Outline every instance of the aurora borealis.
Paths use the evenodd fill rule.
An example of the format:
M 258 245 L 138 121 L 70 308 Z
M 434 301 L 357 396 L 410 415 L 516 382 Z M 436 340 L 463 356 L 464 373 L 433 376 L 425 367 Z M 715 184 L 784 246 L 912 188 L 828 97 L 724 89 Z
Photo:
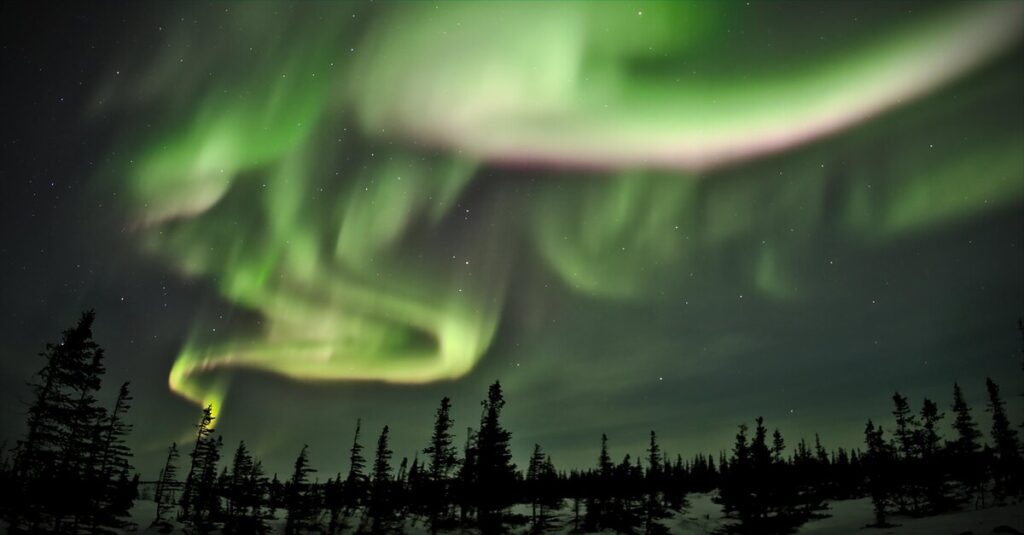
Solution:
M 1024 149 L 1024 4 L 899 2 L 570 2 L 221 3 L 123 7 L 118 14 L 66 13 L 67 41 L 34 48 L 26 29 L 5 38 L 5 62 L 26 75 L 17 91 L 34 113 L 10 111 L 4 179 L 18 182 L 4 216 L 18 235 L 5 244 L 2 288 L 11 312 L 2 331 L 16 343 L 3 349 L 5 407 L 13 407 L 33 354 L 83 307 L 97 307 L 97 340 L 109 349 L 110 369 L 138 383 L 140 451 L 158 450 L 185 431 L 201 405 L 214 404 L 225 436 L 243 437 L 274 463 L 306 441 L 335 464 L 355 417 L 394 428 L 396 451 L 410 457 L 423 440 L 432 405 L 444 394 L 454 397 L 458 426 L 471 424 L 483 386 L 498 376 L 507 386 L 515 445 L 541 443 L 566 465 L 591 463 L 601 431 L 609 432 L 619 453 L 640 447 L 647 428 L 658 428 L 672 454 L 723 449 L 736 423 L 760 412 L 790 435 L 815 433 L 853 445 L 863 418 L 881 414 L 892 389 L 944 399 L 956 379 L 978 398 L 985 375 L 1018 377 L 1020 345 L 1013 325 L 1024 310 Z M 68 68 L 36 75 L 40 59 L 60 56 Z M 173 423 L 174 429 L 144 430 L 147 418 Z M 3 430 L 14 429 L 18 412 L 4 412 Z M 72 136 L 75 147 L 63 149 L 53 136 Z

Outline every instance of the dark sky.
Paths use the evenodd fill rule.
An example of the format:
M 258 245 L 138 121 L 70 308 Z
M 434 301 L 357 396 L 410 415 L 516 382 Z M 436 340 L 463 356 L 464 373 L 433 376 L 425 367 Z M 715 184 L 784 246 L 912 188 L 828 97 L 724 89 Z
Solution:
M 865 419 L 887 422 L 893 390 L 949 408 L 953 381 L 960 382 L 980 419 L 985 376 L 1000 381 L 1016 421 L 1021 419 L 1021 336 L 1015 325 L 1024 310 L 1024 88 L 1021 4 L 847 3 L 757 3 L 297 4 L 112 4 L 0 3 L 0 77 L 2 81 L 0 296 L 0 440 L 20 438 L 38 353 L 88 307 L 97 310 L 95 336 L 107 353 L 104 400 L 126 379 L 132 381 L 135 466 L 152 477 L 169 442 L 184 439 L 202 404 L 214 403 L 228 448 L 244 438 L 270 469 L 283 472 L 305 442 L 324 477 L 340 470 L 356 417 L 363 417 L 367 439 L 388 423 L 397 455 L 410 457 L 425 445 L 437 400 L 452 396 L 458 430 L 479 423 L 479 401 L 496 378 L 505 386 L 514 452 L 521 464 L 535 441 L 545 446 L 558 466 L 590 466 L 607 431 L 614 456 L 639 453 L 653 428 L 671 455 L 727 449 L 737 424 L 761 415 L 792 442 L 819 432 L 826 447 L 859 446 Z

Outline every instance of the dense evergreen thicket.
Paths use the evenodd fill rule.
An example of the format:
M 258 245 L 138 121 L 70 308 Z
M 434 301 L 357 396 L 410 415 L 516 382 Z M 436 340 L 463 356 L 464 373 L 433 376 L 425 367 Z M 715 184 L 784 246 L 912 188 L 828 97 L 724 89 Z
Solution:
M 601 435 L 595 467 L 561 472 L 540 445 L 535 445 L 524 473 L 512 462 L 511 433 L 500 421 L 506 403 L 500 382 L 492 383 L 482 404 L 480 426 L 467 428 L 461 454 L 456 446 L 450 398 L 441 399 L 430 438 L 411 463 L 404 457 L 395 470 L 387 425 L 380 431 L 370 464 L 364 455 L 361 420 L 356 422 L 346 475 L 315 479 L 308 446 L 302 446 L 288 480 L 268 477 L 245 443 L 240 441 L 229 463 L 221 463 L 224 440 L 214 431 L 212 406 L 204 409 L 198 421 L 184 479 L 179 479 L 180 453 L 172 443 L 155 487 L 156 512 L 151 524 L 166 533 L 180 527 L 190 533 L 268 533 L 271 519 L 283 517 L 285 533 L 397 533 L 416 523 L 434 533 L 474 528 L 485 534 L 519 530 L 540 533 L 571 526 L 573 532 L 670 533 L 673 513 L 687 509 L 687 494 L 712 492 L 728 519 L 724 533 L 755 534 L 792 533 L 808 520 L 827 514 L 826 501 L 870 496 L 876 514 L 870 526 L 886 527 L 893 515 L 918 516 L 1021 500 L 1024 489 L 1024 465 L 1018 433 L 1008 418 L 998 385 L 989 378 L 985 384 L 990 423 L 987 438 L 957 383 L 952 387 L 949 420 L 939 403 L 923 398 L 919 409 L 896 391 L 889 431 L 869 419 L 864 430 L 864 449 L 826 449 L 816 434 L 812 446 L 803 438 L 790 448 L 778 428 L 770 432 L 763 418 L 739 425 L 733 447 L 716 455 L 699 453 L 690 458 L 666 455 L 653 430 L 642 458 L 627 455 L 615 463 L 607 435 Z M 137 495 L 138 475 L 132 475 L 125 438 L 132 428 L 124 421 L 132 399 L 125 383 L 110 410 L 100 406 L 95 397 L 101 386 L 103 352 L 91 337 L 91 311 L 42 354 L 46 363 L 33 384 L 26 436 L 0 458 L 0 512 L 12 533 L 113 533 L 130 527 L 127 516 Z

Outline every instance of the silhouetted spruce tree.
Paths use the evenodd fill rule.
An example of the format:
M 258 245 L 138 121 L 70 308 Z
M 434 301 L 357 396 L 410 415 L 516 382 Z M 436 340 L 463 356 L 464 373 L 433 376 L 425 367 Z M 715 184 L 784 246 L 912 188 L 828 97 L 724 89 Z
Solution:
M 818 465 L 823 467 L 827 467 L 830 463 L 829 456 L 827 450 L 823 447 L 821 443 L 820 436 L 815 432 L 815 459 Z
M 215 439 L 208 438 L 206 447 L 207 451 L 203 457 L 203 464 L 197 486 L 196 500 L 190 524 L 195 532 L 202 533 L 208 533 L 217 529 L 222 512 L 218 484 L 218 468 L 223 446 L 223 438 L 219 436 Z
M 986 378 L 986 387 L 988 395 L 988 411 L 992 416 L 991 438 L 997 456 L 992 472 L 994 476 L 996 485 L 994 490 L 999 497 L 1005 497 L 1021 491 L 1021 479 L 1024 472 L 1016 430 L 1011 427 L 1005 410 L 1005 404 L 1001 398 L 999 386 L 990 378 Z
M 87 471 L 89 498 L 89 508 L 86 514 L 88 521 L 78 523 L 87 527 L 88 533 L 112 533 L 134 526 L 130 520 L 130 511 L 133 504 L 135 492 L 128 486 L 137 487 L 137 479 L 126 481 L 126 474 L 133 468 L 130 464 L 131 451 L 124 441 L 132 427 L 124 421 L 132 399 L 128 387 L 129 383 L 125 382 L 121 387 L 112 410 L 101 420 L 94 430 L 96 437 L 93 441 L 95 456 Z
M 617 533 L 634 534 L 640 528 L 643 521 L 642 510 L 643 488 L 642 490 L 643 470 L 638 461 L 635 465 L 630 457 L 627 453 L 613 471 L 612 484 L 614 491 L 608 518 L 610 528 Z
M 244 483 L 244 490 L 241 494 L 242 498 L 240 505 L 242 512 L 237 520 L 238 533 L 246 533 L 265 534 L 269 532 L 268 520 L 274 519 L 274 514 L 265 503 L 264 496 L 268 490 L 268 483 L 260 460 L 254 460 L 249 470 L 248 478 Z
M 414 457 L 412 464 L 409 469 L 407 480 L 407 499 L 406 508 L 410 515 L 417 516 L 424 516 L 427 518 L 428 528 L 430 530 L 430 518 L 429 503 L 431 498 L 428 494 L 429 482 L 429 476 L 426 472 L 425 465 L 420 463 L 417 453 Z M 443 505 L 446 509 L 451 510 L 451 492 L 448 492 L 449 498 L 445 499 Z
M 211 532 L 217 528 L 217 521 L 220 515 L 220 499 L 217 486 L 218 474 L 217 470 L 223 441 L 219 436 L 215 439 L 211 436 L 212 408 L 208 406 L 204 411 L 204 415 L 197 427 L 202 440 L 198 440 L 192 454 L 192 465 L 183 487 L 181 506 L 181 519 L 192 533 L 202 534 Z
M 895 419 L 895 425 L 894 438 L 897 448 L 897 454 L 901 457 L 912 457 L 915 452 L 915 429 L 917 425 L 916 419 L 912 412 L 910 405 L 906 397 L 902 396 L 899 392 L 895 392 L 892 398 L 894 404 L 894 408 L 892 413 Z
M 429 445 L 424 450 L 429 462 L 427 483 L 426 487 L 427 509 L 431 533 L 436 533 L 441 529 L 450 525 L 450 510 L 448 506 L 451 500 L 451 484 L 449 477 L 457 463 L 456 450 L 453 444 L 452 428 L 454 423 L 450 415 L 451 403 L 449 397 L 444 397 L 441 401 L 436 413 L 434 426 Z
M 585 515 L 583 524 L 585 531 L 599 531 L 607 528 L 611 525 L 613 483 L 614 467 L 608 449 L 608 438 L 606 434 L 602 434 L 597 470 L 593 477 L 587 497 Z
M 474 509 L 476 485 L 477 450 L 476 445 L 477 435 L 471 427 L 466 429 L 466 438 L 463 449 L 463 460 L 456 479 L 455 492 L 459 507 L 459 521 L 465 526 Z
M 349 470 L 343 486 L 344 503 L 346 508 L 346 517 L 350 516 L 363 504 L 367 489 L 366 477 L 364 473 L 365 465 L 365 460 L 362 453 L 364 446 L 360 443 L 361 427 L 361 419 L 357 419 L 352 445 L 349 451 Z
M 341 528 L 341 513 L 344 505 L 343 498 L 343 483 L 340 472 L 333 478 L 329 478 L 324 486 L 324 503 L 328 513 L 328 523 L 326 532 L 331 535 L 337 533 Z
M 544 462 L 539 471 L 539 480 L 544 490 L 540 494 L 540 525 L 546 529 L 550 527 L 555 529 L 557 526 L 554 520 L 554 513 L 562 508 L 564 501 L 564 474 L 560 476 L 556 470 L 550 455 L 547 455 Z
M 109 497 L 108 487 L 117 484 L 118 474 L 110 475 L 112 481 L 99 476 L 97 466 L 102 447 L 98 428 L 106 418 L 106 410 L 97 403 L 96 395 L 101 387 L 102 374 L 106 373 L 102 363 L 103 349 L 93 342 L 91 355 L 72 362 L 70 384 L 72 388 L 71 403 L 66 409 L 68 413 L 68 432 L 57 467 L 58 481 L 52 492 L 59 505 L 55 531 L 67 530 L 73 532 L 100 528 L 93 526 L 95 515 L 106 516 L 96 510 L 95 496 Z
M 884 432 L 881 426 L 876 427 L 871 420 L 868 420 L 865 430 L 865 439 L 867 450 L 864 460 L 868 478 L 868 487 L 872 503 L 874 515 L 873 527 L 888 527 L 892 525 L 887 522 L 887 511 L 893 488 L 890 471 L 894 460 L 890 445 L 884 440 Z
M 650 439 L 647 451 L 647 459 L 648 467 L 644 482 L 645 492 L 643 508 L 644 533 L 648 535 L 668 533 L 668 529 L 660 521 L 671 516 L 663 501 L 666 481 L 666 476 L 663 466 L 663 460 L 660 448 L 657 443 L 655 431 L 651 430 Z
M 892 467 L 892 492 L 892 498 L 900 512 L 916 514 L 919 508 L 919 493 L 916 484 L 915 477 L 919 472 L 918 441 L 920 434 L 917 420 L 911 409 L 907 398 L 896 391 L 892 398 L 894 404 L 893 415 L 895 419 L 895 428 L 893 436 L 893 449 L 896 461 Z
M 545 455 L 536 443 L 530 459 L 524 484 L 525 496 L 531 506 L 530 533 L 542 533 L 554 528 L 551 511 L 558 509 L 561 505 L 562 499 L 558 493 L 558 475 L 549 456 Z
M 240 441 L 233 457 L 230 473 L 226 474 L 225 481 L 221 488 L 225 498 L 226 504 L 223 529 L 224 533 L 247 533 L 251 529 L 249 525 L 249 509 L 254 500 L 249 495 L 254 491 L 251 478 L 254 466 L 254 460 L 245 445 L 244 441 Z
M 476 442 L 476 505 L 479 527 L 485 533 L 500 533 L 504 531 L 504 511 L 512 504 L 514 497 L 513 491 L 517 478 L 509 445 L 511 434 L 500 423 L 501 412 L 505 405 L 500 383 L 496 381 L 489 388 L 487 399 L 482 402 L 483 412 Z
M 741 525 L 755 514 L 753 501 L 750 492 L 752 465 L 748 435 L 748 428 L 746 424 L 740 424 L 736 436 L 731 456 L 728 460 L 727 467 L 721 482 L 716 502 L 720 504 L 724 513 L 729 516 L 738 520 Z M 725 466 L 724 462 L 719 466 Z
M 272 518 L 276 518 L 277 509 L 283 508 L 285 500 L 285 491 L 284 486 L 278 477 L 276 472 L 267 486 L 267 498 L 266 503 L 268 510 L 268 515 Z
M 401 532 L 401 528 L 405 523 L 406 515 L 415 514 L 409 490 L 408 480 L 409 466 L 407 457 L 403 457 L 399 464 L 399 467 L 392 482 L 390 499 L 391 501 L 394 521 Z
M 367 519 L 370 532 L 376 534 L 387 533 L 395 529 L 395 510 L 393 501 L 394 493 L 390 462 L 393 453 L 389 446 L 389 427 L 385 425 L 378 439 L 374 460 L 370 491 L 370 500 L 367 512 Z
M 949 460 L 953 479 L 960 484 L 961 501 L 984 501 L 984 484 L 987 478 L 984 460 L 981 455 L 981 447 L 980 442 L 982 435 L 972 417 L 971 411 L 964 398 L 961 389 L 958 384 L 954 383 L 953 403 L 952 409 L 955 415 L 953 426 L 957 433 L 955 440 L 949 444 Z
M 774 491 L 778 489 L 772 485 L 773 482 L 769 468 L 771 464 L 771 454 L 767 442 L 767 429 L 764 425 L 762 416 L 755 420 L 756 426 L 750 449 L 750 471 L 748 479 L 748 484 L 753 492 L 749 499 L 752 504 L 752 515 L 747 520 L 752 527 L 756 527 L 755 532 L 766 532 L 770 531 L 765 529 L 769 513 L 779 508 L 779 498 Z
M 176 495 L 182 484 L 177 480 L 177 468 L 176 464 L 179 457 L 176 443 L 172 443 L 168 450 L 168 454 L 163 468 L 161 469 L 154 493 L 154 501 L 156 505 L 156 512 L 155 517 L 151 525 L 170 531 L 169 514 L 177 502 Z
M 100 387 L 103 351 L 93 339 L 91 328 L 96 315 L 91 311 L 83 313 L 76 326 L 63 332 L 61 343 L 48 345 L 42 354 L 47 362 L 37 375 L 38 381 L 30 384 L 34 398 L 28 412 L 26 437 L 16 446 L 11 472 L 14 487 L 10 492 L 11 502 L 2 505 L 11 532 L 48 530 L 61 531 L 79 524 L 88 510 L 91 493 L 87 485 L 95 482 L 86 477 L 94 450 L 94 427 L 103 415 L 103 409 L 96 404 L 94 394 Z
M 811 503 L 815 500 L 822 500 L 836 493 L 836 485 L 833 461 L 828 452 L 821 442 L 819 434 L 815 432 L 814 460 L 813 467 L 809 473 L 801 474 L 797 493 L 808 499 L 802 500 L 812 506 L 820 509 L 824 507 L 823 503 Z
M 185 520 L 189 519 L 196 515 L 202 516 L 203 511 L 196 511 L 200 506 L 200 487 L 203 477 L 203 473 L 214 445 L 212 438 L 213 430 L 212 423 L 214 419 L 212 405 L 208 405 L 203 411 L 203 415 L 196 427 L 196 439 L 190 457 L 190 467 L 183 486 L 180 502 L 180 519 Z
M 775 462 L 783 462 L 784 460 L 783 453 L 785 449 L 785 441 L 778 428 L 776 428 L 773 433 L 773 437 L 771 451 L 772 460 Z
M 952 507 L 953 503 L 949 495 L 949 486 L 947 482 L 947 461 L 943 455 L 941 440 L 938 429 L 939 422 L 943 419 L 944 414 L 939 412 L 938 405 L 925 397 L 923 402 L 920 417 L 921 425 L 918 436 L 917 443 L 919 451 L 919 469 L 915 479 L 921 487 L 930 514 L 934 514 L 947 510 Z
M 286 487 L 286 502 L 287 514 L 285 528 L 286 535 L 291 535 L 306 532 L 313 527 L 313 508 L 309 494 L 310 490 L 308 475 L 316 471 L 310 467 L 308 459 L 308 445 L 304 445 L 294 464 L 293 474 Z

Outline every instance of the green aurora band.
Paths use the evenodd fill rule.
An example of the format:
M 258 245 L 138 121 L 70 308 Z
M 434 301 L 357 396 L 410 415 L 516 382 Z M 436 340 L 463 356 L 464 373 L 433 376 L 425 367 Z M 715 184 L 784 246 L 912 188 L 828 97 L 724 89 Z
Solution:
M 1000 71 L 990 83 L 963 87 L 953 99 L 941 91 L 1020 50 L 1024 3 L 977 3 L 919 7 L 911 17 L 898 6 L 879 15 L 845 13 L 820 29 L 766 34 L 729 32 L 738 18 L 786 20 L 792 6 L 670 2 L 418 3 L 358 4 L 234 4 L 207 31 L 187 26 L 167 33 L 166 47 L 101 88 L 99 101 L 134 94 L 131 113 L 146 116 L 147 127 L 129 131 L 118 146 L 128 165 L 111 165 L 102 175 L 125 190 L 120 197 L 144 248 L 186 275 L 212 282 L 222 298 L 262 318 L 252 331 L 225 335 L 198 324 L 170 371 L 169 387 L 192 402 L 222 407 L 233 367 L 259 369 L 301 380 L 370 380 L 413 384 L 457 378 L 469 372 L 493 343 L 519 256 L 535 253 L 568 289 L 598 299 L 642 301 L 675 298 L 688 290 L 685 274 L 697 265 L 737 276 L 771 299 L 800 299 L 798 278 L 807 244 L 828 237 L 867 247 L 1024 199 L 1024 133 L 1019 122 L 948 131 L 949 117 L 1022 113 L 986 105 L 991 97 L 1022 90 L 1021 76 Z M 473 187 L 497 171 L 519 178 L 492 181 L 492 195 L 477 200 Z M 511 217 L 513 204 L 530 217 Z M 933 98 L 927 111 L 915 103 Z

